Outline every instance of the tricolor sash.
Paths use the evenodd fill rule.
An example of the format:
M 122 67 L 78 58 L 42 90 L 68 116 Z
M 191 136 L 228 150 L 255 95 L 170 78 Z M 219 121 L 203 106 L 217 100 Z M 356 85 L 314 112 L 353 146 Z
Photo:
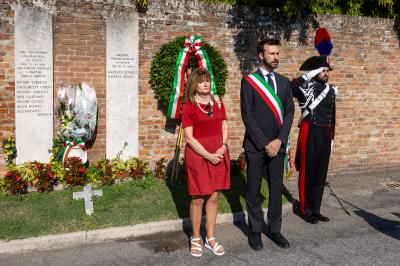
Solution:
M 259 94 L 263 99 L 274 114 L 279 126 L 281 128 L 283 123 L 284 111 L 283 106 L 278 96 L 275 92 L 273 88 L 257 73 L 253 73 L 245 77 L 245 78 L 250 84 Z M 290 158 L 289 154 L 290 144 L 290 134 L 288 137 L 288 141 L 286 145 L 285 158 L 285 165 L 287 177 L 291 177 L 292 173 L 290 165 Z
M 279 127 L 281 127 L 283 123 L 284 111 L 283 106 L 278 96 L 275 92 L 273 88 L 265 81 L 266 80 L 256 73 L 254 73 L 245 77 L 245 78 L 250 84 L 259 94 L 263 99 L 272 111 L 273 112 L 278 123 Z

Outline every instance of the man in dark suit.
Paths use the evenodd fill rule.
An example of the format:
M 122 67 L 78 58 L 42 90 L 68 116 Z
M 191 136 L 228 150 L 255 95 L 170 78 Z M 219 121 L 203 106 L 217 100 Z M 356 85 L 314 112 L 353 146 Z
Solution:
M 262 65 L 257 71 L 243 78 L 241 86 L 241 114 L 246 130 L 243 145 L 245 150 L 247 166 L 247 191 L 246 202 L 249 224 L 249 233 L 248 238 L 250 247 L 257 251 L 263 248 L 261 237 L 262 225 L 264 221 L 261 203 L 261 196 L 260 192 L 262 177 L 266 175 L 269 187 L 268 218 L 268 236 L 279 246 L 283 248 L 289 248 L 290 244 L 281 233 L 282 215 L 282 191 L 285 149 L 292 124 L 294 113 L 294 106 L 290 81 L 285 77 L 273 71 L 278 67 L 281 44 L 279 40 L 271 39 L 266 39 L 258 42 L 257 53 Z

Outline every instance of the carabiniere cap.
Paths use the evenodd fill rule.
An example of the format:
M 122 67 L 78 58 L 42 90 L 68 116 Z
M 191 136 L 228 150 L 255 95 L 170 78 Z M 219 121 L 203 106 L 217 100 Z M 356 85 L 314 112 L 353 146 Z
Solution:
M 308 71 L 314 70 L 319 68 L 322 67 L 328 67 L 330 71 L 333 70 L 333 69 L 329 62 L 329 56 L 323 55 L 325 56 L 313 56 L 307 59 L 301 66 L 299 70 Z

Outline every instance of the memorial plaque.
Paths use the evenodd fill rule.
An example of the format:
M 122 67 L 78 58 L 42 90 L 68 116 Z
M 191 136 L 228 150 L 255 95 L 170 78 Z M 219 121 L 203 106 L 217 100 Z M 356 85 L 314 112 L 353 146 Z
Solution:
M 116 16 L 107 19 L 106 42 L 107 47 L 106 100 L 106 154 L 107 158 L 114 158 L 118 156 L 123 159 L 134 156 L 138 156 L 138 126 L 139 128 L 138 113 L 139 104 L 138 97 L 138 58 L 139 52 L 138 48 L 139 40 L 139 29 L 137 13 L 133 14 Z
M 34 161 L 47 162 L 50 157 L 48 150 L 52 145 L 53 131 L 53 48 L 52 25 L 52 16 L 45 11 L 38 8 L 30 7 L 23 7 L 18 5 L 14 7 L 15 13 L 15 96 L 16 133 L 17 163 L 23 163 L 29 161 Z

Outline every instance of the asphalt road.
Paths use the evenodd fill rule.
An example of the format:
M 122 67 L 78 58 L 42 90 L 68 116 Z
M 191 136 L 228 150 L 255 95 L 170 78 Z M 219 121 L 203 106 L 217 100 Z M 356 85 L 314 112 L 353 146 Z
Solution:
M 326 189 L 322 211 L 326 215 L 331 218 L 331 222 L 314 225 L 308 224 L 292 213 L 284 217 L 283 233 L 291 243 L 291 248 L 286 250 L 281 249 L 263 235 L 264 249 L 259 252 L 252 251 L 247 244 L 246 229 L 245 225 L 226 225 L 218 227 L 217 237 L 226 249 L 226 254 L 222 257 L 218 257 L 205 250 L 202 258 L 193 258 L 189 255 L 188 238 L 184 232 L 167 233 L 137 238 L 69 248 L 7 255 L 0 255 L 0 265 L 193 265 L 328 265 L 400 265 L 400 188 L 391 188 L 385 184 L 395 181 L 400 182 L 400 174 L 395 170 L 384 172 L 380 171 L 375 173 L 338 175 L 331 178 L 331 183 L 338 198 L 332 195 L 330 190 Z M 295 191 L 296 183 L 292 181 L 286 184 L 291 191 Z M 343 207 L 347 210 L 349 214 L 344 211 Z

